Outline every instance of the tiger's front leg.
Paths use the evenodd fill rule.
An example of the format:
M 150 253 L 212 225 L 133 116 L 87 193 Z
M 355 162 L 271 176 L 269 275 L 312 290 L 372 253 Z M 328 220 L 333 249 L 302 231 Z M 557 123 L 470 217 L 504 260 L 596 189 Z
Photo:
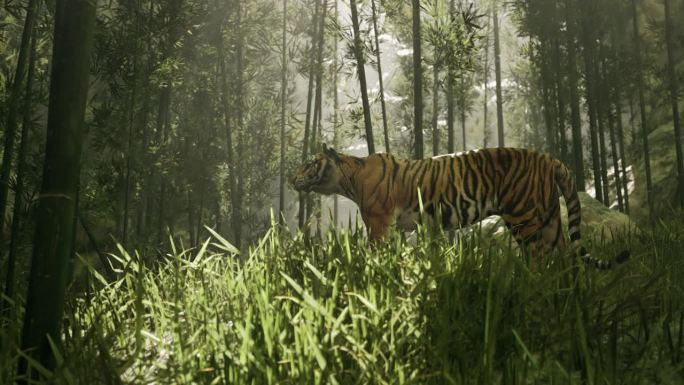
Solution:
M 381 240 L 386 237 L 389 231 L 389 228 L 394 220 L 390 214 L 374 212 L 368 212 L 361 215 L 367 228 L 369 233 L 369 237 L 371 241 L 376 242 Z

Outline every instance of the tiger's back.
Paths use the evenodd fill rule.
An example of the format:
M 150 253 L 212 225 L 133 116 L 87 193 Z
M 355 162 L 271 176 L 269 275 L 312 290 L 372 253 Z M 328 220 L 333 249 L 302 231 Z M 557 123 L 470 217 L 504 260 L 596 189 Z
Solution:
M 423 202 L 424 211 L 446 228 L 458 228 L 472 224 L 492 215 L 500 215 L 519 241 L 529 241 L 530 236 L 542 227 L 553 234 L 550 247 L 556 246 L 560 239 L 560 215 L 556 185 L 559 181 L 569 190 L 575 189 L 562 177 L 558 182 L 555 177 L 557 169 L 566 167 L 557 160 L 545 154 L 523 149 L 493 148 L 440 156 L 429 159 L 399 162 L 400 167 L 392 174 L 386 175 L 376 182 L 376 186 L 385 183 L 393 186 L 396 222 L 398 226 L 407 229 L 414 227 L 419 213 L 419 195 Z M 391 167 L 397 162 L 396 158 L 388 155 L 378 155 Z M 378 190 L 366 187 L 367 191 Z

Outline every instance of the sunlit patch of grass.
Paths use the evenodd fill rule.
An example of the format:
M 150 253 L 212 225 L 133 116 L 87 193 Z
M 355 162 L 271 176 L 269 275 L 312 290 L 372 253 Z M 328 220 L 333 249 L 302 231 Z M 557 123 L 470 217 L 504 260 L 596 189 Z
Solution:
M 93 270 L 85 293 L 70 296 L 66 309 L 62 363 L 54 376 L 61 383 L 144 384 L 444 384 L 541 383 L 598 384 L 683 383 L 684 261 L 684 223 L 669 223 L 654 231 L 610 243 L 588 242 L 594 255 L 613 255 L 629 244 L 633 259 L 611 271 L 597 271 L 559 253 L 547 259 L 549 265 L 533 273 L 528 262 L 501 242 L 490 242 L 477 232 L 457 235 L 454 244 L 443 234 L 420 229 L 415 243 L 396 233 L 386 244 L 369 247 L 361 231 L 331 231 L 321 238 L 282 233 L 274 226 L 255 247 L 239 255 L 217 233 L 196 249 L 185 250 L 172 242 L 172 252 L 149 264 L 150 258 L 120 250 L 114 260 L 119 279 L 108 283 Z M 17 355 L 14 347 L 3 348 L 0 382 L 9 383 Z M 2 332 L 11 333 L 17 325 Z

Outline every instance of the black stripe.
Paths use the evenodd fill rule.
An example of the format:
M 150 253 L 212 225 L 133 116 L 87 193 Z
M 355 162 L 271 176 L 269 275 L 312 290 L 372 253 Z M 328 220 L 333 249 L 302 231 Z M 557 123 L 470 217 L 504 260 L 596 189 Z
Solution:
M 400 167 L 399 168 L 399 163 L 392 158 L 389 159 L 391 159 L 393 163 L 392 180 L 396 180 L 396 177 Z
M 474 200 L 473 191 L 473 186 L 476 182 L 475 177 L 475 172 L 472 168 L 468 160 L 464 156 L 463 163 L 465 171 L 464 172 L 463 189 L 462 194 L 466 197 Z
M 371 193 L 373 195 L 376 193 L 383 180 L 385 177 L 387 168 L 386 161 L 383 159 L 381 159 L 382 168 L 382 172 L 380 178 L 374 187 Z
M 441 205 L 442 215 L 442 227 L 447 228 L 451 227 L 451 217 L 453 210 L 453 208 L 447 203 Z
M 470 220 L 468 212 L 468 210 L 470 206 L 469 202 L 464 199 L 460 199 L 460 215 L 461 213 L 460 224 L 464 226 L 465 226 L 470 224 Z
M 569 228 L 571 228 L 579 226 L 581 221 L 581 217 L 576 217 L 578 218 L 575 218 L 569 222 Z
M 424 185 L 424 180 L 427 173 L 428 169 L 431 169 L 432 164 L 427 162 L 426 161 L 426 165 L 423 169 L 416 185 L 413 186 L 414 189 L 416 186 L 421 187 L 422 194 L 423 192 L 422 188 Z M 422 199 L 425 200 L 425 196 L 423 196 Z
M 512 175 L 507 185 L 501 186 L 507 191 L 511 190 L 514 192 L 521 185 L 529 187 L 525 185 L 527 181 L 529 174 L 529 170 L 527 170 L 527 165 L 520 164 L 525 160 L 521 159 L 513 158 L 511 166 L 512 167 L 506 175 Z M 518 202 L 519 199 L 516 195 L 514 198 L 514 202 Z M 527 191 L 526 187 L 523 192 Z M 517 151 L 512 153 L 517 154 Z
M 429 202 L 424 208 L 424 212 L 434 218 L 435 214 L 435 205 L 433 202 Z
M 417 171 L 419 172 L 415 175 L 421 174 L 420 175 L 416 181 L 413 186 L 414 190 L 417 186 L 422 186 L 423 184 L 423 180 L 425 179 L 425 175 L 430 167 L 429 163 L 427 162 L 423 162 L 422 168 Z
M 547 210 L 547 214 L 546 217 L 542 223 L 542 228 L 544 228 L 548 227 L 552 220 L 556 218 L 557 214 L 552 212 L 555 211 L 552 209 L 550 214 Z
M 560 223 L 558 223 L 556 227 L 556 231 L 551 246 L 552 249 L 556 247 L 558 245 L 561 235 L 562 237 L 562 232 L 561 230 L 562 224 Z
M 487 156 L 487 152 L 482 152 L 482 163 L 481 176 L 483 184 L 483 197 L 489 196 L 494 188 L 494 168 L 490 160 Z
M 406 179 L 407 177 L 411 177 L 414 175 L 413 170 L 416 167 L 418 167 L 422 164 L 418 161 L 411 161 L 408 166 L 403 170 L 402 183 L 405 187 Z M 410 179 L 411 183 L 412 186 L 413 184 L 413 179 Z
M 468 170 L 467 182 L 464 186 L 465 191 L 464 192 L 465 195 L 472 200 L 477 200 L 477 196 L 476 196 L 480 178 L 479 171 L 477 165 L 474 161 L 472 156 L 470 156 L 465 159 L 466 166 Z
M 448 202 L 453 203 L 454 197 L 454 188 L 455 184 L 454 175 L 454 161 L 452 156 L 447 161 L 447 184 L 445 187 L 445 198 Z
M 431 197 L 435 197 L 437 192 L 437 183 L 439 179 L 441 176 L 441 162 L 434 162 L 433 166 L 430 179 L 430 183 L 429 187 L 431 188 Z
M 536 242 L 540 240 L 542 236 L 542 231 L 540 230 L 538 230 L 528 236 L 525 240 L 526 243 Z

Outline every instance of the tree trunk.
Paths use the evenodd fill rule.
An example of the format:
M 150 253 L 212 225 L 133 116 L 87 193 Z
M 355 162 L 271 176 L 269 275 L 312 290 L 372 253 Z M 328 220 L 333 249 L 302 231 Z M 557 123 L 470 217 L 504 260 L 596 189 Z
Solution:
M 502 94 L 501 77 L 500 48 L 499 29 L 497 9 L 493 8 L 493 22 L 494 44 L 494 50 L 496 85 L 496 91 L 497 121 L 498 143 L 498 147 L 505 147 L 504 136 L 503 104 Z
M 159 98 L 159 103 L 156 127 L 157 131 L 156 139 L 160 149 L 160 153 L 166 152 L 167 141 L 171 126 L 171 112 L 172 84 L 171 79 L 167 79 L 167 84 L 161 88 Z M 169 17 L 169 30 L 164 51 L 164 59 L 170 58 L 173 54 L 175 45 L 180 36 L 182 29 L 178 16 L 180 13 L 181 0 L 168 0 L 164 5 L 168 7 Z M 166 178 L 160 176 L 159 186 L 157 240 L 161 244 L 165 239 L 166 230 L 169 226 L 166 212 L 166 206 L 167 192 L 168 188 Z M 160 162 L 164 157 L 162 156 Z
M 608 108 L 607 114 L 609 131 L 611 148 L 611 156 L 613 160 L 613 169 L 614 175 L 615 187 L 617 198 L 619 211 L 624 212 L 624 206 L 622 190 L 622 185 L 620 176 L 620 172 L 615 131 L 615 125 L 612 111 L 611 110 L 609 105 Z M 606 100 L 610 100 L 608 97 Z
M 422 122 L 423 118 L 422 77 L 421 37 L 420 34 L 420 0 L 412 0 L 412 20 L 413 60 L 414 82 L 413 86 L 414 96 L 414 159 L 422 159 L 424 155 L 423 126 Z
M 141 230 L 145 240 L 149 242 L 152 234 L 154 202 L 156 201 L 156 188 L 158 176 L 158 170 L 153 167 L 151 167 L 145 171 L 146 179 L 142 192 L 145 202 L 142 210 L 143 220 L 143 224 Z M 144 139 L 143 144 L 146 164 L 153 164 L 156 160 L 149 151 L 150 147 L 150 143 L 154 143 L 151 126 L 146 124 L 144 127 Z M 150 111 L 152 100 L 150 96 L 154 89 L 148 82 L 145 92 L 145 104 L 144 111 Z M 151 33 L 146 33 L 146 49 L 151 53 L 154 45 Z M 148 78 L 154 70 L 156 58 L 148 57 Z M 150 0 L 149 5 L 150 10 L 146 22 L 148 25 L 152 23 L 153 15 L 153 11 L 151 11 L 155 5 L 154 1 Z M 148 116 L 144 117 L 147 121 Z
M 278 222 L 282 227 L 285 223 L 285 176 L 286 136 L 285 132 L 286 122 L 287 84 L 287 0 L 283 0 L 282 38 L 281 79 L 281 99 L 280 144 L 280 153 L 279 174 L 280 178 L 279 185 L 279 211 Z
M 566 20 L 567 30 L 566 30 L 568 53 L 568 83 L 570 101 L 572 136 L 572 141 L 573 169 L 576 180 L 576 184 L 578 191 L 585 191 L 586 187 L 584 172 L 583 149 L 581 129 L 580 106 L 576 56 L 575 29 L 574 0 L 565 0 L 566 12 Z
M 320 141 L 322 133 L 322 90 L 323 68 L 323 58 L 325 30 L 325 20 L 327 12 L 327 0 L 323 0 L 321 6 L 321 12 L 318 18 L 317 38 L 316 49 L 316 64 L 315 68 L 316 72 L 316 76 L 315 80 L 316 88 L 314 104 L 314 117 L 312 122 L 313 132 L 310 146 L 311 152 L 317 151 L 320 146 Z
M 383 129 L 385 145 L 385 152 L 390 154 L 390 142 L 388 130 L 386 107 L 384 92 L 384 83 L 381 62 L 381 52 L 380 50 L 378 33 L 377 22 L 378 13 L 376 7 L 375 0 L 371 0 L 373 25 L 375 40 L 375 51 L 379 84 L 379 93 L 381 105 L 381 110 L 383 125 Z
M 563 162 L 567 162 L 567 141 L 565 129 L 565 105 L 563 83 L 563 72 L 561 66 L 561 51 L 560 32 L 563 28 L 563 24 L 559 12 L 559 2 L 555 2 L 551 5 L 552 9 L 552 29 L 550 32 L 550 41 L 552 45 L 551 60 L 550 65 L 552 68 L 550 70 L 553 78 L 551 88 L 554 94 L 556 103 L 554 104 L 555 114 L 556 133 L 554 137 L 556 144 L 556 156 Z
M 466 88 L 465 74 L 463 74 L 461 78 L 461 96 L 460 98 L 461 102 L 459 107 L 460 113 L 462 133 L 462 150 L 465 151 L 467 150 L 466 139 L 466 133 L 467 99 L 467 95 L 468 91 Z
M 194 207 L 193 201 L 193 197 L 195 193 L 192 188 L 188 187 L 186 192 L 187 196 L 187 207 L 188 225 L 189 243 L 190 247 L 194 247 L 196 244 L 196 235 L 195 231 L 196 227 Z
M 138 97 L 139 79 L 138 70 L 139 72 L 139 49 L 137 40 L 131 41 L 130 52 L 130 57 L 132 64 L 132 75 L 130 79 L 130 99 L 128 109 L 129 119 L 128 124 L 127 141 L 125 153 L 123 154 L 126 160 L 124 201 L 123 224 L 121 243 L 125 248 L 127 245 L 127 238 L 129 234 L 129 210 L 131 201 L 132 171 L 132 161 L 134 149 L 133 141 L 135 125 L 136 108 L 136 101 Z M 132 2 L 128 4 L 127 11 L 135 26 L 135 36 L 141 36 L 140 27 L 140 22 L 138 18 L 140 11 L 135 3 Z
M 555 111 L 556 103 L 554 103 L 555 91 L 555 80 L 552 75 L 551 66 L 547 58 L 551 56 L 546 37 L 540 37 L 540 51 L 539 59 L 542 97 L 542 102 L 544 110 L 544 120 L 546 128 L 545 134 L 546 152 L 555 157 L 558 157 L 557 150 L 556 139 L 557 133 L 557 120 Z
M 76 208 L 78 199 L 83 123 L 88 85 L 89 68 L 95 20 L 95 2 L 76 0 L 63 0 L 57 2 L 47 130 L 46 150 L 41 191 L 36 212 L 37 221 L 24 324 L 21 349 L 49 371 L 55 368 L 54 356 L 47 337 L 59 344 L 61 340 L 61 324 L 66 286 L 69 273 L 69 261 L 73 253 Z M 29 368 L 26 360 L 21 358 L 18 369 L 19 374 L 29 380 L 38 378 L 37 371 Z
M 611 202 L 609 194 L 609 184 L 607 174 L 607 151 L 605 141 L 605 121 L 604 119 L 606 112 L 604 100 L 608 100 L 608 96 L 606 92 L 608 85 L 605 80 L 600 74 L 599 67 L 603 59 L 599 57 L 594 64 L 595 68 L 594 72 L 597 88 L 596 95 L 597 121 L 600 156 L 601 176 L 603 202 L 606 206 L 610 206 Z
M 624 131 L 622 120 L 621 92 L 620 79 L 616 76 L 614 80 L 615 90 L 613 102 L 615 106 L 617 130 L 617 137 L 618 143 L 622 177 L 621 179 L 622 183 L 624 206 L 625 213 L 629 215 L 629 202 L 628 179 L 626 170 L 627 160 L 625 154 Z M 616 67 L 615 74 L 621 74 L 622 72 L 619 65 L 619 61 L 616 57 Z
M 652 224 L 654 222 L 653 191 L 651 171 L 649 144 L 648 140 L 649 128 L 646 112 L 644 90 L 642 69 L 641 48 L 639 26 L 637 18 L 637 13 L 636 0 L 631 0 L 632 10 L 632 16 L 634 36 L 634 43 L 636 67 L 637 86 L 639 102 L 639 107 L 641 122 L 641 130 L 645 170 L 647 195 L 647 202 L 649 210 L 649 217 Z
M 607 68 L 608 64 L 608 58 L 604 58 L 603 71 L 604 86 L 603 97 L 608 124 L 611 149 L 611 155 L 613 162 L 613 168 L 616 193 L 619 211 L 624 212 L 624 205 L 623 194 L 619 163 L 618 147 L 615 130 L 615 121 L 612 108 L 612 95 L 614 91 L 614 80 L 616 76 L 610 74 Z M 615 56 L 611 59 L 615 60 Z
M 157 243 L 160 244 L 164 241 L 165 233 L 167 226 L 166 215 L 165 210 L 166 192 L 167 184 L 163 177 L 161 179 L 161 183 L 159 195 L 158 218 L 157 239 Z
M 338 100 L 338 39 L 335 35 L 333 39 L 333 95 L 334 93 L 333 102 L 333 148 L 337 148 L 338 144 L 338 107 L 339 109 Z M 336 226 L 339 217 L 339 199 L 338 194 L 334 194 L 333 199 L 333 220 Z M 338 1 L 334 1 L 334 23 L 338 23 L 339 16 L 338 5 Z M 388 147 L 387 150 L 389 152 Z
M 356 0 L 350 0 L 351 16 L 354 38 L 354 52 L 357 65 L 357 71 L 359 79 L 363 110 L 364 123 L 368 153 L 371 154 L 375 153 L 373 134 L 372 128 L 370 107 L 367 90 L 365 71 L 365 56 L 363 51 L 363 47 L 360 34 L 359 21 Z
M 327 10 L 327 0 L 323 0 L 321 4 L 320 14 L 316 22 L 318 23 L 316 39 L 315 85 L 315 91 L 313 111 L 312 129 L 309 148 L 312 154 L 318 150 L 320 143 L 322 127 L 321 123 L 322 117 L 322 89 L 323 59 L 325 18 Z M 312 213 L 316 212 L 316 228 L 320 233 L 320 222 L 321 218 L 320 207 L 321 197 L 309 193 L 306 205 L 306 218 L 310 217 Z
M 489 50 L 490 38 L 489 23 L 488 21 L 486 31 L 484 35 L 485 42 L 485 46 L 484 51 L 485 51 L 483 76 L 484 80 L 483 99 L 483 147 L 486 148 L 488 147 L 489 132 L 488 121 L 488 93 L 489 69 Z M 487 18 L 491 20 L 491 13 L 488 13 Z
M 637 145 L 636 143 L 638 135 L 637 131 L 638 131 L 637 127 L 636 118 L 636 110 L 634 105 L 635 103 L 635 96 L 630 93 L 628 97 L 629 107 L 629 114 L 630 136 L 631 136 L 630 145 L 631 152 L 636 154 L 638 151 L 636 147 Z
M 127 139 L 127 145 L 125 155 L 126 160 L 125 177 L 124 205 L 123 218 L 123 224 L 121 240 L 122 245 L 126 247 L 127 243 L 129 216 L 128 214 L 130 201 L 132 159 L 134 122 L 135 110 L 135 103 L 137 92 L 137 77 L 135 74 L 137 70 L 137 57 L 134 57 L 133 62 L 133 75 L 132 79 L 129 109 L 129 117 Z M 138 55 L 134 51 L 133 56 Z
M 244 30 L 242 26 L 242 0 L 235 0 L 234 6 L 236 11 L 236 64 L 235 71 L 236 87 L 235 91 L 237 144 L 236 149 L 237 160 L 235 169 L 237 181 L 236 188 L 235 204 L 233 207 L 233 226 L 235 237 L 235 245 L 238 250 L 241 248 L 242 238 L 242 226 L 243 222 L 242 213 L 242 204 L 244 196 L 244 175 L 242 166 L 244 162 L 243 140 L 244 126 L 244 102 L 246 98 L 243 81 Z
M 302 143 L 302 163 L 306 162 L 309 151 L 309 135 L 311 120 L 312 104 L 314 91 L 315 69 L 315 57 L 312 55 L 309 62 L 309 73 L 307 97 L 304 137 Z M 298 226 L 301 230 L 304 226 L 306 218 L 306 202 L 305 195 L 300 193 L 299 198 L 298 222 Z M 319 5 L 325 0 L 314 0 L 315 2 L 314 14 L 312 20 L 311 44 L 312 48 L 316 45 L 317 25 L 316 21 L 319 13 Z
M 159 102 L 156 127 L 157 129 L 157 143 L 160 148 L 160 152 L 164 150 L 170 124 L 171 85 L 170 84 L 160 89 Z M 160 185 L 159 189 L 158 210 L 157 235 L 157 243 L 160 244 L 164 241 L 166 222 L 164 210 L 165 202 L 166 184 L 166 180 L 162 175 L 159 178 Z
M 680 208 L 684 208 L 684 158 L 682 151 L 681 127 L 678 103 L 678 83 L 674 53 L 673 30 L 671 15 L 670 0 L 663 0 L 665 9 L 666 40 L 668 63 L 669 89 L 672 108 L 674 131 L 675 138 L 674 143 L 676 155 L 677 166 L 678 188 Z
M 215 231 L 220 234 L 222 233 L 222 222 L 223 220 L 221 212 L 221 202 L 219 199 L 215 199 L 213 203 L 214 215 Z
M 141 176 L 139 182 L 141 186 L 140 191 L 140 198 L 139 207 L 136 214 L 136 234 L 140 240 L 148 241 L 147 234 L 148 216 L 147 218 L 148 206 L 150 202 L 150 195 L 148 189 L 149 181 L 151 178 L 150 168 L 144 167 L 140 170 Z M 148 122 L 149 116 L 150 100 L 151 102 L 150 94 L 151 86 L 148 82 L 143 85 L 144 89 L 142 96 L 142 104 L 141 109 L 138 114 L 137 125 L 142 129 L 142 139 L 139 150 L 141 155 L 143 164 L 147 164 L 151 161 L 148 155 L 148 151 L 150 139 L 150 131 Z M 144 75 L 146 79 L 150 76 L 151 72 L 148 70 Z
M 228 177 L 230 201 L 231 205 L 230 226 L 232 228 L 235 221 L 233 209 L 237 203 L 235 180 L 235 164 L 233 150 L 233 128 L 231 123 L 230 110 L 230 105 L 227 74 L 224 50 L 223 31 L 223 26 L 219 25 L 219 38 L 217 44 L 217 52 L 220 75 L 221 99 L 223 122 L 223 126 L 226 137 L 226 159 L 229 169 L 229 177 Z
M 30 129 L 32 123 L 33 109 L 33 86 L 35 74 L 36 48 L 37 33 L 35 27 L 32 32 L 32 37 L 30 45 L 30 52 L 28 64 L 28 71 L 26 87 L 24 98 L 23 117 L 19 151 L 17 160 L 16 189 L 14 195 L 14 201 L 10 237 L 10 241 L 6 275 L 5 286 L 4 288 L 5 300 L 0 301 L 0 317 L 6 313 L 6 300 L 14 300 L 15 270 L 19 243 L 21 239 L 22 231 L 23 212 L 25 205 L 24 199 L 25 191 L 25 177 L 27 164 L 26 160 L 28 149 Z M 40 7 L 36 7 L 35 12 L 37 13 Z
M 454 80 L 453 69 L 449 67 L 447 77 L 447 96 L 446 94 L 447 102 L 447 153 L 455 153 L 454 124 Z
M 565 114 L 565 103 L 563 85 L 563 74 L 561 66 L 560 49 L 560 42 L 558 38 L 556 38 L 554 44 L 554 57 L 555 79 L 556 94 L 557 126 L 559 141 L 559 151 L 560 159 L 564 162 L 568 162 L 567 145 Z
M 323 0 L 321 14 L 319 18 L 317 52 L 316 75 L 316 89 L 313 126 L 314 127 L 311 145 L 312 152 L 319 150 L 322 137 L 322 100 L 323 58 L 325 31 L 325 21 L 328 7 L 327 0 Z M 310 203 L 309 204 L 309 210 L 315 212 L 316 218 L 316 229 L 318 235 L 321 231 L 322 213 L 321 211 L 322 199 L 320 195 L 309 194 Z
M 204 219 L 203 215 L 205 202 L 205 198 L 206 184 L 205 177 L 202 175 L 200 178 L 199 206 L 198 207 L 196 216 L 197 220 L 196 226 L 195 237 L 196 243 L 193 245 L 199 246 L 201 241 L 201 237 L 204 227 Z M 206 162 L 205 153 L 203 153 L 203 161 Z
M 438 119 L 438 101 L 439 97 L 438 90 L 439 92 L 438 83 L 439 71 L 436 62 L 433 66 L 433 95 L 432 127 L 432 150 L 433 156 L 439 155 L 439 142 Z
M 104 276 L 110 280 L 114 280 L 116 277 L 116 272 L 112 268 L 110 264 L 106 254 L 102 252 L 98 245 L 94 235 L 91 231 L 84 218 L 79 208 L 77 207 L 77 218 L 81 225 L 88 239 L 95 251 L 99 258 L 101 265 L 103 269 Z
M 597 123 L 596 98 L 594 68 L 594 38 L 591 14 L 592 14 L 591 0 L 579 0 L 585 13 L 582 16 L 582 33 L 584 49 L 583 54 L 586 80 L 585 82 L 586 98 L 589 121 L 589 125 L 591 146 L 591 155 L 595 194 L 597 200 L 604 203 L 601 170 L 599 147 L 599 141 Z
M 5 235 L 4 234 L 6 209 L 8 197 L 10 176 L 12 167 L 16 137 L 17 119 L 23 86 L 27 70 L 27 64 L 30 47 L 30 43 L 33 32 L 36 16 L 36 11 L 39 0 L 29 0 L 18 54 L 17 63 L 13 80 L 9 88 L 9 92 L 7 113 L 4 130 L 4 148 L 0 170 L 0 255 L 4 254 Z
M 446 93 L 447 113 L 447 153 L 455 153 L 454 122 L 454 94 L 455 70 L 454 65 L 450 60 L 447 64 L 447 89 Z M 454 15 L 455 11 L 455 7 L 454 0 L 450 0 L 450 19 L 453 24 L 455 21 Z

